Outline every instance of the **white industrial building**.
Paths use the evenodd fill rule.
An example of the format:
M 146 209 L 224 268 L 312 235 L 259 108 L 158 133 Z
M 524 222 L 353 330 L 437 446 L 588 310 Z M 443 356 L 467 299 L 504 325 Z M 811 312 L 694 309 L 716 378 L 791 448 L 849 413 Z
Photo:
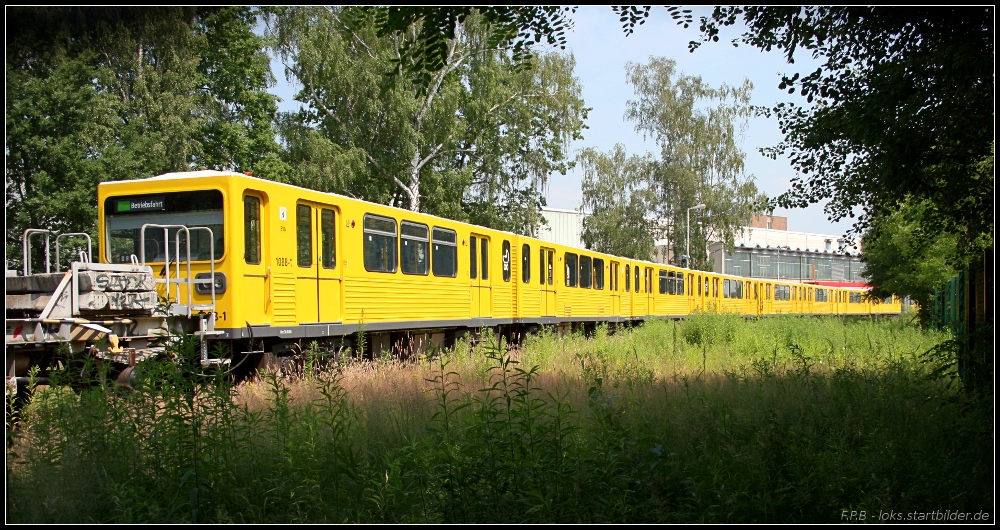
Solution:
M 710 243 L 707 250 L 713 261 L 715 272 L 744 276 L 799 281 L 865 282 L 860 274 L 864 267 L 860 259 L 860 248 L 846 245 L 843 236 L 787 231 L 787 216 L 757 216 L 735 239 L 734 248 L 730 252 L 719 242 Z M 581 236 L 585 214 L 574 210 L 543 208 L 541 212 L 548 224 L 539 230 L 539 239 L 578 248 L 585 248 Z M 654 260 L 668 264 L 674 254 L 665 240 L 657 240 Z

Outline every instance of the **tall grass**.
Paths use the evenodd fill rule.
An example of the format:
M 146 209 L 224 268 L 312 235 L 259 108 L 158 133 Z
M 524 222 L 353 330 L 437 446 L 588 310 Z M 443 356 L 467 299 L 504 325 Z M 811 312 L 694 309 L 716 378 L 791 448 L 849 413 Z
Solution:
M 947 337 L 921 330 L 899 319 L 775 318 L 750 321 L 727 315 L 697 314 L 682 322 L 654 321 L 629 331 L 598 328 L 591 338 L 545 331 L 513 349 L 493 335 L 416 361 L 342 362 L 326 369 L 310 368 L 292 380 L 267 374 L 233 388 L 225 379 L 193 376 L 176 363 L 148 363 L 130 390 L 99 382 L 77 392 L 57 386 L 36 392 L 16 427 L 8 425 L 7 508 L 10 522 L 787 522 L 836 522 L 844 510 L 894 512 L 948 510 L 993 512 L 993 400 L 962 393 L 950 361 L 934 348 Z

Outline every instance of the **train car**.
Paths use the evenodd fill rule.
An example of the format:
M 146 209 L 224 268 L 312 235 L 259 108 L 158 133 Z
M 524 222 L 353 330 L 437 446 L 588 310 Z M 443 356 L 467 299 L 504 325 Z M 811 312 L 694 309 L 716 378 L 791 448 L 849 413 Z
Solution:
M 314 341 L 333 348 L 349 345 L 363 330 L 373 351 L 444 345 L 461 335 L 490 326 L 509 333 L 551 324 L 570 328 L 602 322 L 631 323 L 653 318 L 680 318 L 697 311 L 725 312 L 751 316 L 775 314 L 868 314 L 900 312 L 898 300 L 875 305 L 865 301 L 861 291 L 730 276 L 603 254 L 338 195 L 310 190 L 234 172 L 193 171 L 98 185 L 98 250 L 64 282 L 77 288 L 77 276 L 102 267 L 139 278 L 162 303 L 134 308 L 146 323 L 139 331 L 113 314 L 114 306 L 105 304 L 100 311 L 67 310 L 66 320 L 79 323 L 89 314 L 102 316 L 111 328 L 102 327 L 74 343 L 73 349 L 132 364 L 158 350 L 153 325 L 170 317 L 177 331 L 200 336 L 203 364 L 226 364 L 226 360 L 208 356 L 211 344 L 225 344 L 234 357 L 254 357 L 253 365 L 296 354 Z M 50 314 L 19 314 L 23 325 L 40 325 Z M 115 336 L 114 354 L 99 351 L 99 341 Z M 8 302 L 8 345 L 12 327 Z M 73 300 L 86 295 L 69 289 Z

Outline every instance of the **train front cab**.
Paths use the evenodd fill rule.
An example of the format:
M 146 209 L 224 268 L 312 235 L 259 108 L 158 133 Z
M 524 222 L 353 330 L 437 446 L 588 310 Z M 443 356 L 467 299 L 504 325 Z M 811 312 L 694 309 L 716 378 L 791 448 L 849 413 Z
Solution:
M 243 316 L 234 312 L 245 294 L 231 284 L 242 273 L 234 241 L 234 225 L 240 224 L 242 212 L 234 212 L 232 197 L 241 194 L 238 186 L 219 172 L 199 172 L 193 177 L 182 178 L 180 174 L 169 174 L 143 180 L 103 183 L 98 186 L 98 260 L 103 263 L 130 263 L 132 259 L 151 265 L 157 279 L 164 280 L 169 274 L 171 281 L 169 297 L 173 303 L 206 307 L 212 303 L 211 289 L 207 284 L 191 288 L 187 282 L 178 282 L 178 278 L 208 279 L 213 266 L 216 274 L 215 315 L 217 325 Z M 167 286 L 161 282 L 157 288 L 160 298 L 167 296 Z M 191 186 L 191 178 L 196 179 L 197 186 Z M 192 271 L 188 277 L 188 263 Z M 187 226 L 186 232 L 179 225 Z

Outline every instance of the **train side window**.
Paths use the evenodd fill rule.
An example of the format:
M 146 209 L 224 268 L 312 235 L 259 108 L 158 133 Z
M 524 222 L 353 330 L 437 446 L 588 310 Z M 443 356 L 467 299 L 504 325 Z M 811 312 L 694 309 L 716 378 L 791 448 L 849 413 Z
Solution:
M 593 272 L 594 276 L 593 283 L 595 289 L 602 290 L 604 289 L 604 259 L 594 258 L 593 261 Z
M 428 275 L 429 242 L 429 233 L 427 225 L 402 220 L 400 224 L 401 248 L 401 269 L 404 274 Z
M 697 296 L 702 296 L 703 292 L 702 277 L 699 275 L 697 278 Z
M 568 287 L 576 287 L 578 283 L 578 255 L 568 252 L 564 254 L 566 274 L 565 281 L 565 285 Z
M 335 222 L 335 211 L 328 209 L 322 209 L 320 222 L 321 224 L 321 255 L 322 267 L 330 269 L 336 269 Z
M 260 198 L 248 195 L 244 197 L 244 259 L 247 264 L 261 264 L 261 235 L 260 212 Z
M 743 297 L 743 281 L 739 280 L 737 280 L 736 282 L 735 280 L 736 287 L 735 298 L 740 299 L 744 298 Z
M 312 249 L 311 206 L 300 204 L 296 208 L 296 216 L 297 266 L 307 268 L 312 266 Z
M 694 275 L 692 274 L 688 274 L 687 279 L 687 295 L 692 297 L 693 293 Z
M 667 294 L 668 290 L 668 275 L 673 276 L 672 272 L 668 273 L 668 272 L 664 270 L 659 270 L 659 294 Z M 672 278 L 670 278 L 670 287 L 672 287 Z
M 580 273 L 579 278 L 579 287 L 584 288 L 592 288 L 592 283 L 593 267 L 592 258 L 588 256 L 580 256 L 579 261 L 579 269 Z
M 502 252 L 501 256 L 502 276 L 504 282 L 509 282 L 511 277 L 511 250 L 510 243 L 507 239 L 502 242 Z
M 546 270 L 546 253 L 545 249 L 540 248 L 539 260 L 540 266 L 540 284 L 545 286 Z
M 553 285 L 554 271 L 554 250 L 547 250 L 547 285 Z
M 374 272 L 395 272 L 397 268 L 397 228 L 395 219 L 370 214 L 366 214 L 364 218 L 364 264 L 367 271 Z
M 635 292 L 637 293 L 641 292 L 640 289 L 640 280 L 639 282 L 640 274 L 640 269 L 638 265 L 634 267 L 634 284 Z
M 677 276 L 676 281 L 677 281 L 676 294 L 680 295 L 684 295 L 685 291 L 685 282 L 684 273 L 676 273 Z
M 457 277 L 457 233 L 452 230 L 434 227 L 432 231 L 433 241 L 432 266 L 434 276 L 449 277 Z
M 709 296 L 709 289 L 710 291 L 709 284 L 709 278 L 705 276 L 704 281 L 704 294 L 705 296 Z
M 477 249 L 478 238 L 470 235 L 470 278 L 475 280 L 478 276 L 478 247 Z
M 530 283 L 530 246 L 527 244 L 522 244 L 522 283 Z
M 626 263 L 625 272 L 625 292 L 630 292 L 630 278 L 631 280 L 630 271 L 630 265 Z
M 726 298 L 730 298 L 730 285 L 731 281 L 727 279 L 723 281 L 723 297 Z
M 486 280 L 488 279 L 488 258 L 489 240 L 485 238 L 480 238 L 481 256 L 481 279 Z

